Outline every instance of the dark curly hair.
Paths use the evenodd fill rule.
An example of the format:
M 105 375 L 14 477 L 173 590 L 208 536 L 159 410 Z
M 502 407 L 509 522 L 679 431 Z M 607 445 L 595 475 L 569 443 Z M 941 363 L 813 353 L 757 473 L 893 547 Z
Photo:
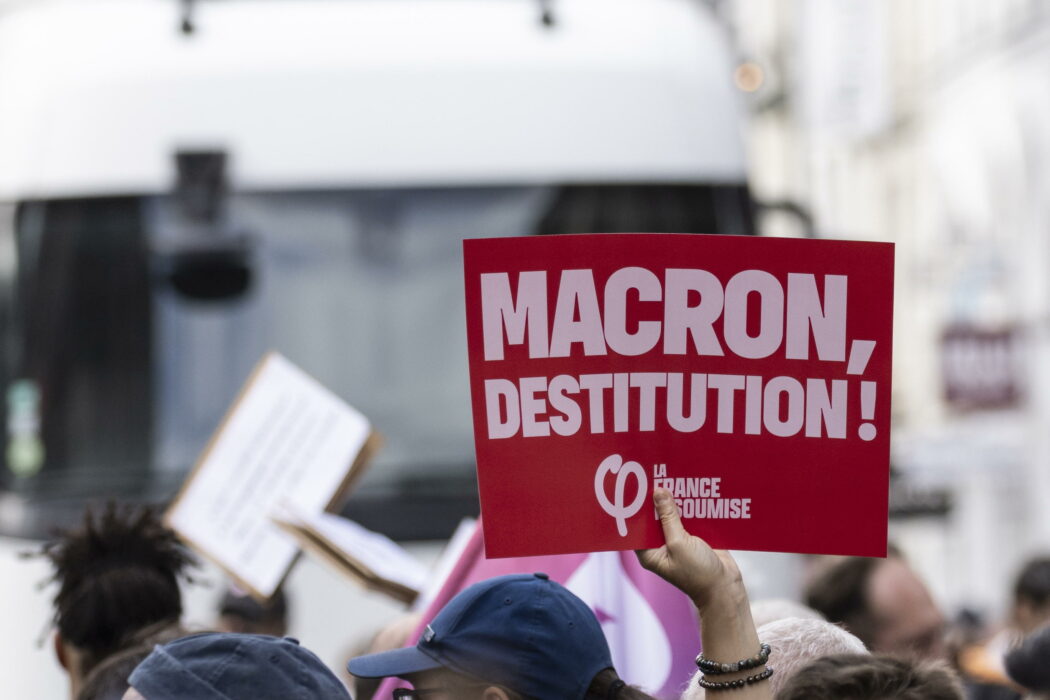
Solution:
M 54 569 L 52 580 L 60 586 L 54 600 L 54 622 L 64 641 L 83 651 L 85 672 L 107 656 L 123 647 L 136 632 L 159 622 L 176 622 L 182 615 L 182 605 L 179 578 L 188 578 L 186 570 L 197 562 L 173 531 L 164 526 L 156 509 L 144 506 L 117 505 L 111 501 L 99 512 L 87 507 L 81 528 L 56 532 L 56 538 L 45 544 L 38 554 L 48 558 Z
M 1043 556 L 1029 560 L 1018 575 L 1014 587 L 1015 601 L 1026 601 L 1035 607 L 1043 607 L 1050 603 L 1050 556 Z

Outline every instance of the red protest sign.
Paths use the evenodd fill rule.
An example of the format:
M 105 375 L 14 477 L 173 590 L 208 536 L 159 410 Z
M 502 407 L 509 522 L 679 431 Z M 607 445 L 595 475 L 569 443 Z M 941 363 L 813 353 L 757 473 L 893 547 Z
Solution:
M 464 241 L 468 346 L 479 484 L 488 557 L 647 548 L 664 541 L 650 501 L 653 488 L 661 485 L 673 491 L 687 529 L 720 548 L 882 556 L 886 548 L 892 333 L 893 246 L 883 243 L 664 234 L 614 234 L 471 240 Z

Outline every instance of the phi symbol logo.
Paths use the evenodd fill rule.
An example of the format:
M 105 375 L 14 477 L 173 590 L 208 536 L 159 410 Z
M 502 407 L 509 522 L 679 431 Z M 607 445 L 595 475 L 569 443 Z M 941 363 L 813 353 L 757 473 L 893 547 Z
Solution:
M 641 508 L 647 496 L 647 483 L 644 470 L 639 463 L 632 461 L 624 462 L 620 455 L 613 454 L 603 460 L 596 471 L 594 485 L 597 500 L 605 512 L 616 519 L 618 533 L 622 537 L 627 535 L 626 520 L 636 514 Z M 635 477 L 638 485 L 636 497 L 630 505 L 624 504 L 626 482 L 629 475 Z M 610 473 L 616 476 L 614 491 L 614 501 L 610 501 L 606 493 L 605 484 L 606 476 Z

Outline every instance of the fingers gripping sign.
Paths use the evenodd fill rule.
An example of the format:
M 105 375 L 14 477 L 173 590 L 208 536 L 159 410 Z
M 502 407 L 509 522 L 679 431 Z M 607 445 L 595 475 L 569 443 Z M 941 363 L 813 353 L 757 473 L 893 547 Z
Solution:
M 716 552 L 700 538 L 689 534 L 683 526 L 679 512 L 670 492 L 663 488 L 656 488 L 653 494 L 654 505 L 660 518 L 666 544 L 657 549 L 639 550 L 637 555 L 641 564 L 687 594 L 699 605 L 709 598 L 713 590 L 726 583 L 739 580 L 739 571 L 728 552 Z

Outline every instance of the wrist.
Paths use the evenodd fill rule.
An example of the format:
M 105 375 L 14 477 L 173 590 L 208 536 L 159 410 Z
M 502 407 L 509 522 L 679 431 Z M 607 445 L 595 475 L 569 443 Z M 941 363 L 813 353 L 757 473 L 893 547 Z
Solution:
M 692 596 L 692 600 L 702 619 L 721 616 L 738 617 L 741 610 L 745 608 L 749 610 L 749 602 L 746 590 L 741 579 L 737 577 L 726 581 L 700 595 Z

